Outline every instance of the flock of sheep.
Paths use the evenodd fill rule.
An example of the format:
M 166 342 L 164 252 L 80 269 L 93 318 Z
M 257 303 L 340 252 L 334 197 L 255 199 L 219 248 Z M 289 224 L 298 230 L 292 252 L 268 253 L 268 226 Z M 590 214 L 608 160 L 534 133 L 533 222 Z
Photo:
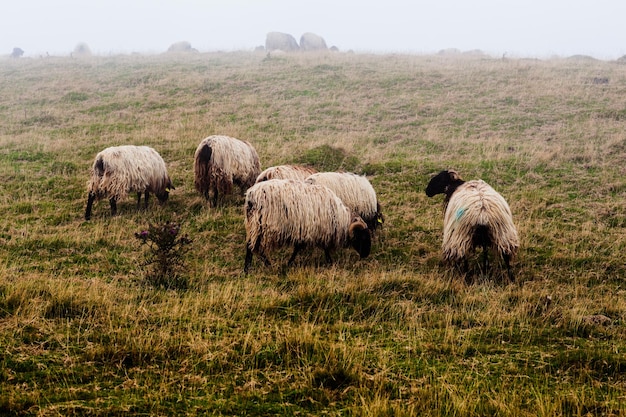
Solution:
M 366 177 L 346 172 L 318 172 L 313 168 L 296 165 L 281 165 L 268 168 L 261 172 L 261 166 L 257 152 L 249 142 L 222 135 L 213 135 L 202 140 L 196 150 L 194 158 L 195 189 L 213 206 L 236 186 L 245 194 L 244 208 L 246 236 L 246 253 L 244 270 L 248 272 L 255 253 L 266 265 L 270 265 L 268 253 L 280 247 L 294 247 L 288 265 L 292 264 L 299 252 L 306 247 L 318 247 L 324 250 L 327 262 L 331 262 L 331 252 L 341 247 L 353 247 L 362 258 L 370 255 L 372 235 L 384 220 L 375 190 Z M 482 180 L 464 182 L 456 171 L 445 170 L 433 177 L 426 188 L 427 197 L 445 193 L 444 206 L 443 259 L 467 270 L 467 258 L 477 248 L 483 248 L 483 269 L 487 268 L 488 249 L 493 249 L 504 259 L 509 278 L 513 279 L 510 262 L 519 248 L 519 240 L 509 206 L 503 197 Z M 146 208 L 152 192 L 162 204 L 166 201 L 173 186 L 162 157 L 151 147 L 127 145 L 107 148 L 96 155 L 88 185 L 88 199 L 84 219 L 90 220 L 94 201 L 105 198 L 109 200 L 112 216 L 117 212 L 117 201 L 136 191 L 140 207 L 142 193 Z

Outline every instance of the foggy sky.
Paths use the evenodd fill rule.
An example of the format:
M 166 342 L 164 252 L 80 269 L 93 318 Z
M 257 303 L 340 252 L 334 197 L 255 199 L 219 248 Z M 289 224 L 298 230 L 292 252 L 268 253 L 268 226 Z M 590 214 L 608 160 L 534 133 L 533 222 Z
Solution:
M 201 52 L 221 50 L 250 50 L 264 43 L 267 32 L 274 31 L 289 33 L 299 40 L 302 33 L 311 32 L 321 35 L 329 46 L 336 46 L 342 51 L 382 53 L 433 53 L 442 49 L 455 48 L 464 51 L 478 49 L 495 56 L 545 57 L 583 54 L 602 59 L 616 59 L 626 54 L 626 0 L 396 0 L 322 0 L 310 1 L 272 0 L 3 0 L 0 6 L 0 55 L 10 54 L 14 47 L 23 48 L 25 56 L 54 55 L 68 55 L 78 43 L 86 43 L 94 54 L 103 55 L 138 52 L 143 53 L 162 53 L 174 42 L 187 41 Z

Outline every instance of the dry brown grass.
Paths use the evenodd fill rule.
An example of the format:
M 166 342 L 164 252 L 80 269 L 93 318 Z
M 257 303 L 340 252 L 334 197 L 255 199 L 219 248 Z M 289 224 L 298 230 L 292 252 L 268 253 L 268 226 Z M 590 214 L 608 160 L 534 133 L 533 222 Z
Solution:
M 186 57 L 94 57 L 90 59 L 25 59 L 0 61 L 0 212 L 4 221 L 0 226 L 0 415 L 245 415 L 626 415 L 624 263 L 626 217 L 624 169 L 626 67 L 612 62 L 508 60 L 462 57 L 339 54 L 268 56 L 243 53 L 215 53 Z M 319 251 L 304 256 L 295 268 L 284 270 L 287 252 L 276 254 L 271 269 L 255 259 L 251 275 L 242 275 L 245 237 L 239 196 L 211 210 L 193 188 L 193 152 L 201 139 L 211 134 L 226 134 L 251 141 L 265 166 L 304 161 L 367 173 L 384 207 L 386 223 L 369 259 L 361 261 L 352 251 L 340 251 L 333 266 L 324 265 Z M 428 199 L 423 192 L 431 173 L 454 167 L 467 179 L 483 178 L 508 199 L 523 243 L 515 265 L 516 283 L 503 282 L 499 265 L 489 274 L 476 273 L 469 284 L 453 269 L 440 264 L 442 217 L 440 199 Z M 88 169 L 95 154 L 104 147 L 128 143 L 154 146 L 165 159 L 176 187 L 167 206 L 136 212 L 133 201 L 122 202 L 119 216 L 111 219 L 107 203 L 98 203 L 91 222 L 83 222 Z M 141 284 L 144 254 L 133 234 L 151 222 L 171 218 L 175 212 L 194 241 L 186 265 L 192 288 L 186 291 L 157 291 Z M 608 78 L 608 84 L 593 83 L 596 77 Z

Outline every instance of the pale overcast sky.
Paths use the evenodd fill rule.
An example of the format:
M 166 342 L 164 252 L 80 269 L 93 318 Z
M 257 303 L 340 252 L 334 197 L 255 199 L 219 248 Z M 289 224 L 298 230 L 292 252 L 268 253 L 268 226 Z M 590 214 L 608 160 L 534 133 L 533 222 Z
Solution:
M 386 53 L 433 53 L 442 49 L 455 48 L 463 51 L 479 49 L 496 56 L 549 57 L 553 55 L 566 56 L 577 54 L 589 55 L 602 59 L 616 59 L 626 54 L 626 0 L 344 0 L 293 1 L 289 0 L 0 0 L 0 55 L 10 54 L 14 47 L 23 48 L 26 56 L 51 55 L 68 55 L 78 43 L 86 43 L 94 54 L 104 55 L 135 52 L 150 53 L 164 52 L 173 42 L 186 41 L 200 51 L 252 49 L 265 43 L 265 35 L 271 31 L 290 33 L 298 41 L 304 32 L 313 32 L 323 37 L 329 47 L 334 45 L 343 51 Z

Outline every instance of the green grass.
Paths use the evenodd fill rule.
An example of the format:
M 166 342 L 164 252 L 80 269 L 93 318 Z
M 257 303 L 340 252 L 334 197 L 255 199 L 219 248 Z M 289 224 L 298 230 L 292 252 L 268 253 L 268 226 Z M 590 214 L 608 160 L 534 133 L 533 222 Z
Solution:
M 226 415 L 483 416 L 626 415 L 626 300 L 623 286 L 626 218 L 623 162 L 626 155 L 623 96 L 626 91 L 626 66 L 603 61 L 496 59 L 465 57 L 340 54 L 270 56 L 250 53 L 212 53 L 185 57 L 153 56 L 0 60 L 0 254 L 0 415 Z M 382 204 L 386 222 L 365 261 L 348 249 L 337 252 L 335 265 L 325 265 L 322 251 L 305 252 L 293 268 L 284 268 L 289 250 L 273 252 L 271 268 L 255 258 L 249 275 L 243 275 L 245 231 L 241 196 L 235 194 L 214 210 L 193 189 L 193 154 L 198 143 L 210 134 L 225 134 L 248 140 L 257 148 L 263 167 L 286 163 L 307 163 L 321 170 L 345 169 L 369 176 Z M 466 179 L 483 178 L 504 195 L 511 205 L 522 245 L 514 264 L 516 282 L 508 283 L 501 265 L 466 280 L 453 268 L 441 264 L 442 201 L 423 194 L 431 174 L 453 167 Z M 134 198 L 119 203 L 119 216 L 111 218 L 106 200 L 96 204 L 91 222 L 83 221 L 88 172 L 97 151 L 118 144 L 143 144 L 155 147 L 166 160 L 175 188 L 167 205 L 137 211 Z M 133 235 L 153 223 L 177 218 L 193 242 L 185 259 L 189 290 L 165 291 L 143 285 L 146 250 Z M 593 77 L 608 77 L 609 84 L 593 84 Z

